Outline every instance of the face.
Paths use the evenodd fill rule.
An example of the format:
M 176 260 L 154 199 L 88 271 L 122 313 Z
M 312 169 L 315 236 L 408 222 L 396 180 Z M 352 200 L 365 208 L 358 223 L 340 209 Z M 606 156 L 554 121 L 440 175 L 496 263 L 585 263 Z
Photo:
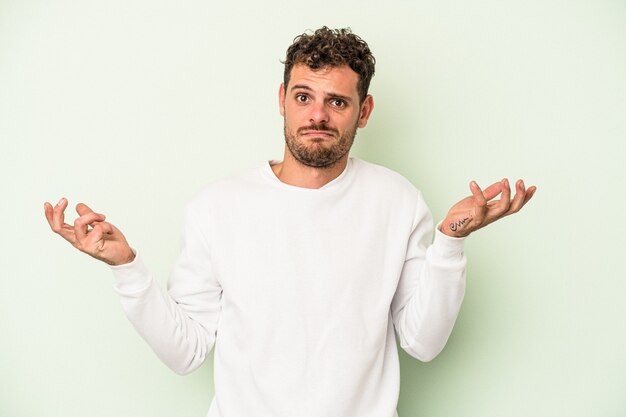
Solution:
M 293 67 L 288 86 L 281 85 L 279 97 L 281 114 L 284 118 L 284 129 L 286 145 L 293 157 L 304 165 L 320 168 L 329 168 L 348 157 L 348 153 L 353 143 L 357 128 L 361 128 L 365 126 L 373 108 L 372 96 L 367 96 L 361 105 L 357 90 L 358 74 L 347 66 L 314 70 L 305 65 L 300 64 Z

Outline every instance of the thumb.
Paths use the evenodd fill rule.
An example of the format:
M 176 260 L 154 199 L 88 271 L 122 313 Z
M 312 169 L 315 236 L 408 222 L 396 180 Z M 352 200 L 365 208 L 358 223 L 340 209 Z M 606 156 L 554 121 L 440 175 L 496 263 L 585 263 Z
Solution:
M 89 207 L 83 203 L 78 203 L 76 207 L 76 210 L 78 214 L 82 217 L 93 213 L 96 214 L 100 218 L 96 221 L 104 221 L 106 218 L 106 216 L 102 214 L 98 213 L 94 213 L 94 211 Z
M 93 212 L 93 210 L 83 203 L 78 203 L 76 206 L 76 212 L 81 216 L 88 214 Z

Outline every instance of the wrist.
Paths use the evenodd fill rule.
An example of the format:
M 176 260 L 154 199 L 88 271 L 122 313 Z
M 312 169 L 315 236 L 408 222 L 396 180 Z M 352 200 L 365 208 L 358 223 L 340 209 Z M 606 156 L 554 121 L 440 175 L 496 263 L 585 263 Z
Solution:
M 119 266 L 132 263 L 135 259 L 136 255 L 134 251 L 129 247 L 128 249 L 128 253 L 125 254 L 119 257 L 119 259 L 114 260 L 110 262 L 106 262 L 108 263 L 112 266 Z
M 124 263 L 125 264 L 133 262 L 136 256 L 134 252 L 133 251 L 129 249 L 129 254 L 126 259 Z
M 464 231 L 463 225 L 459 225 L 459 222 L 454 222 L 446 218 L 439 224 L 438 230 L 444 234 L 450 237 L 458 238 L 462 238 L 467 237 L 470 233 L 470 231 Z

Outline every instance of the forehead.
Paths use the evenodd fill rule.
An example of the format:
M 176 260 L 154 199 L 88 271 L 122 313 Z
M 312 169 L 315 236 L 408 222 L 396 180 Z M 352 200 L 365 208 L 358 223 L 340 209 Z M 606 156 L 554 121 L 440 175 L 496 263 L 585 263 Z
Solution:
M 347 65 L 336 67 L 326 67 L 318 69 L 312 69 L 306 65 L 302 64 L 297 64 L 292 68 L 290 76 L 288 88 L 292 89 L 304 86 L 312 90 L 327 93 L 333 93 L 351 96 L 358 96 L 358 91 L 357 87 L 359 76 Z

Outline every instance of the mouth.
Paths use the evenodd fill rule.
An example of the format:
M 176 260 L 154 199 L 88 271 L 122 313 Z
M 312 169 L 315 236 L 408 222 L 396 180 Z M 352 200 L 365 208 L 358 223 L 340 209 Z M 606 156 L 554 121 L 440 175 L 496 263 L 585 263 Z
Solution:
M 321 128 L 318 126 L 310 126 L 307 128 L 301 128 L 301 137 L 302 137 L 308 140 L 312 140 L 316 142 L 321 142 L 327 140 L 334 139 L 338 133 L 335 129 L 323 127 Z
M 307 130 L 309 131 L 304 131 L 302 134 L 306 136 L 318 136 L 316 137 L 323 136 L 334 137 L 334 132 L 326 130 Z

